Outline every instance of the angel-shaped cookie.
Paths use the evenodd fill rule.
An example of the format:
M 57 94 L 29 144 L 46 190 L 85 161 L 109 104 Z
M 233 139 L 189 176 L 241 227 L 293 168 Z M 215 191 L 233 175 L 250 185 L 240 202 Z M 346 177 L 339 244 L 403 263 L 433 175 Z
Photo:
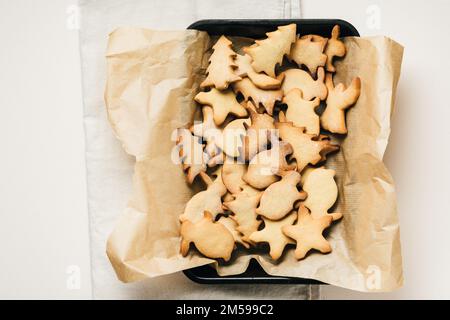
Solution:
M 321 124 L 324 129 L 333 133 L 346 134 L 347 130 L 345 118 L 345 110 L 354 105 L 359 97 L 361 89 L 361 81 L 359 77 L 354 78 L 348 88 L 340 82 L 336 87 L 333 83 L 333 76 L 331 73 L 327 73 L 326 78 L 326 85 L 328 89 L 328 96 L 326 102 L 326 108 L 320 118 Z

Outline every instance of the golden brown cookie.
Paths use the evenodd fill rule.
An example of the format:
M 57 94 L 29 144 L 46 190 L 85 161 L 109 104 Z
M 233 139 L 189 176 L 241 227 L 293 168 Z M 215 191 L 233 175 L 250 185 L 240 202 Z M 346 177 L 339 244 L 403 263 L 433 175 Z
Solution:
M 248 249 L 250 246 L 248 243 L 243 240 L 242 235 L 237 229 L 238 225 L 232 218 L 223 216 L 222 215 L 217 222 L 225 226 L 227 229 L 232 235 L 236 243 L 239 243 Z
M 335 87 L 333 83 L 333 77 L 331 73 L 327 73 L 326 78 L 326 85 L 328 89 L 328 96 L 326 102 L 326 107 L 320 118 L 322 127 L 327 130 L 333 133 L 346 134 L 347 132 L 345 117 L 345 110 L 354 105 L 359 97 L 361 89 L 361 81 L 359 77 L 353 79 L 350 86 L 347 89 L 344 84 L 340 83 Z
M 342 213 L 328 213 L 328 211 L 336 201 L 338 195 L 338 191 L 336 183 L 334 179 L 335 171 L 331 169 L 319 168 L 313 168 L 315 169 L 310 169 L 304 179 L 303 186 L 303 190 L 309 195 L 303 204 L 311 211 L 311 216 L 314 218 L 319 218 L 323 216 L 331 216 L 333 220 L 337 220 L 342 217 Z
M 290 69 L 284 72 L 283 71 L 284 79 L 281 88 L 285 94 L 292 90 L 296 88 L 301 90 L 303 94 L 303 99 L 308 100 L 313 99 L 317 97 L 321 100 L 325 100 L 327 96 L 327 89 L 324 83 L 325 75 L 324 69 L 321 67 L 319 67 L 317 73 L 317 80 L 314 80 L 306 71 L 299 69 Z
M 252 103 L 248 101 L 247 108 L 250 114 L 251 124 L 250 126 L 246 126 L 247 130 L 246 134 L 243 139 L 243 143 L 240 154 L 240 158 L 244 160 L 250 160 L 259 152 L 265 150 L 270 140 L 271 135 L 275 129 L 273 116 L 272 117 L 267 114 L 262 114 L 258 113 Z
M 305 127 L 306 133 L 311 134 L 318 135 L 320 132 L 320 121 L 319 117 L 314 110 L 320 105 L 320 100 L 317 96 L 314 100 L 309 101 L 303 99 L 303 95 L 301 89 L 293 89 L 287 93 L 283 99 L 283 103 L 287 104 L 286 119 L 291 122 L 297 127 Z
M 283 233 L 296 241 L 295 258 L 299 260 L 304 258 L 311 249 L 316 249 L 323 253 L 328 253 L 332 251 L 331 247 L 328 241 L 324 238 L 322 234 L 325 229 L 331 225 L 332 220 L 331 216 L 323 216 L 315 220 L 309 213 L 307 208 L 302 204 L 299 209 L 297 222 L 291 226 L 286 226 L 282 227 Z
M 279 26 L 277 30 L 272 32 L 266 33 L 267 38 L 262 40 L 256 40 L 254 45 L 250 47 L 244 48 L 244 52 L 250 55 L 253 61 L 252 64 L 253 69 L 257 72 L 264 72 L 271 77 L 275 79 L 275 68 L 277 64 L 281 64 L 284 56 L 290 53 L 291 45 L 296 41 L 296 24 L 289 24 L 291 25 Z
M 222 202 L 221 198 L 228 192 L 222 181 L 220 170 L 217 171 L 217 176 L 214 181 L 204 172 L 199 173 L 201 177 L 207 186 L 207 189 L 196 194 L 187 202 L 184 212 L 179 218 L 181 222 L 188 220 L 194 223 L 198 222 L 202 217 L 204 211 L 208 211 L 214 218 L 219 214 L 223 212 Z
M 305 65 L 313 76 L 315 76 L 318 67 L 323 67 L 326 63 L 327 59 L 327 55 L 323 53 L 327 43 L 327 39 L 317 35 L 306 35 L 297 39 L 291 50 L 289 57 L 290 59 L 295 61 L 299 66 Z
M 270 255 L 274 260 L 278 260 L 281 256 L 287 244 L 294 243 L 292 239 L 283 234 L 282 227 L 292 225 L 297 218 L 297 212 L 292 212 L 286 216 L 282 219 L 276 221 L 268 219 L 261 217 L 265 225 L 263 229 L 259 231 L 252 233 L 250 237 L 250 240 L 257 243 L 262 242 L 268 242 L 270 249 Z
M 223 131 L 221 144 L 220 142 L 219 145 L 226 155 L 233 157 L 238 157 L 243 144 L 242 137 L 246 135 L 246 126 L 251 125 L 251 121 L 248 117 L 243 119 L 236 119 L 227 124 Z
M 340 40 L 339 41 L 340 31 L 340 27 L 339 25 L 335 25 L 332 30 L 332 34 L 331 37 L 328 41 L 327 45 L 325 49 L 325 53 L 327 56 L 326 66 L 326 70 L 329 72 L 335 72 L 336 70 L 333 64 L 333 60 L 334 56 L 341 57 L 345 56 L 346 52 L 346 48 L 344 43 Z
M 304 200 L 306 197 L 306 192 L 298 192 L 297 186 L 300 181 L 300 174 L 296 171 L 287 171 L 282 174 L 282 178 L 281 180 L 270 185 L 263 193 L 259 206 L 256 210 L 256 213 L 272 220 L 277 220 L 281 219 L 291 211 L 292 211 L 295 202 L 299 200 Z
M 202 109 L 203 118 L 202 122 L 194 124 L 191 128 L 191 132 L 196 136 L 201 137 L 206 141 L 206 145 L 204 150 L 208 156 L 208 165 L 211 166 L 210 163 L 214 163 L 217 164 L 218 160 L 223 158 L 221 154 L 222 153 L 219 144 L 222 138 L 222 130 L 214 123 L 213 116 L 213 109 L 209 106 L 203 106 Z
M 257 219 L 256 209 L 259 203 L 262 193 L 257 190 L 250 187 L 249 185 L 244 186 L 242 191 L 234 195 L 234 200 L 225 202 L 223 205 L 225 209 L 229 210 L 234 214 L 230 217 L 235 220 L 238 224 L 237 230 L 243 234 L 243 240 L 250 243 L 249 236 L 254 232 L 258 230 L 261 221 Z
M 274 78 L 270 77 L 264 73 L 256 73 L 251 65 L 252 59 L 248 54 L 243 55 L 237 55 L 235 62 L 238 67 L 235 72 L 239 76 L 243 78 L 248 77 L 253 83 L 253 84 L 259 88 L 267 90 L 272 89 L 279 89 L 281 85 L 282 78 Z
M 283 97 L 283 90 L 264 90 L 259 88 L 254 85 L 252 81 L 247 78 L 245 78 L 233 84 L 234 92 L 242 94 L 246 102 L 251 99 L 257 108 L 261 105 L 264 107 L 269 115 L 272 115 L 274 106 L 276 101 L 281 101 Z
M 213 52 L 210 57 L 209 61 L 209 65 L 206 71 L 207 75 L 206 79 L 200 85 L 201 88 L 210 87 L 215 87 L 216 89 L 223 90 L 227 89 L 230 83 L 240 80 L 241 78 L 234 73 L 237 66 L 234 61 L 236 54 L 231 48 L 232 42 L 222 35 L 213 47 Z
M 182 164 L 183 170 L 187 173 L 186 177 L 189 184 L 192 184 L 196 176 L 200 173 L 206 171 L 206 164 L 208 160 L 208 155 L 204 152 L 203 148 L 203 144 L 199 140 L 199 138 L 192 135 L 188 129 L 181 128 L 177 130 L 177 139 L 176 144 L 179 149 L 179 157 Z
M 222 169 L 222 179 L 224 184 L 230 193 L 235 194 L 241 192 L 242 188 L 246 183 L 242 178 L 245 173 L 247 169 L 247 165 L 244 163 L 240 163 L 233 158 L 227 157 L 224 162 Z
M 202 92 L 198 93 L 195 97 L 195 101 L 201 104 L 211 106 L 213 109 L 213 118 L 216 125 L 221 125 L 224 121 L 229 113 L 233 114 L 238 117 L 243 117 L 247 116 L 247 112 L 245 108 L 240 104 L 238 102 L 234 93 L 230 90 L 219 91 L 213 87 L 210 91 L 206 92 Z
M 289 143 L 292 147 L 293 151 L 292 158 L 295 158 L 297 165 L 297 169 L 300 173 L 309 164 L 316 164 L 325 159 L 328 153 L 339 150 L 339 146 L 331 144 L 331 143 L 328 137 L 324 135 L 313 135 L 305 133 L 305 128 L 301 127 L 296 127 L 290 122 L 278 122 L 274 125 L 279 131 L 279 135 L 282 141 Z M 280 111 L 280 119 L 283 118 L 283 113 Z
M 227 262 L 231 257 L 232 252 L 235 246 L 235 240 L 229 230 L 222 224 L 214 222 L 213 217 L 208 211 L 205 211 L 202 219 L 195 223 L 188 220 L 182 222 L 180 233 L 182 238 L 181 242 L 180 251 L 183 256 L 186 256 L 189 250 L 190 244 L 193 243 L 200 253 L 201 253 L 207 257 L 215 259 L 218 258 L 222 258 Z
M 251 186 L 258 189 L 263 189 L 275 182 L 279 180 L 278 176 L 284 171 L 295 170 L 296 166 L 288 164 L 286 160 L 286 157 L 293 152 L 292 146 L 284 142 L 280 142 L 273 145 L 272 149 L 263 151 L 253 157 L 248 166 L 247 170 L 242 179 Z

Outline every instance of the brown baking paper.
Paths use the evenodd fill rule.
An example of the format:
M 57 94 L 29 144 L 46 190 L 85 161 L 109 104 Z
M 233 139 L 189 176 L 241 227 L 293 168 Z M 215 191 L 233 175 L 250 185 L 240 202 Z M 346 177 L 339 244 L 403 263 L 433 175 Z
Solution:
M 181 166 L 170 160 L 174 148 L 174 130 L 191 122 L 197 107 L 193 100 L 206 67 L 211 41 L 206 33 L 191 30 L 181 31 L 156 31 L 132 28 L 119 28 L 110 35 L 107 52 L 108 73 L 105 97 L 109 120 L 116 135 L 121 141 L 126 152 L 136 157 L 133 194 L 124 213 L 108 240 L 107 253 L 120 280 L 127 282 L 171 273 L 211 263 L 222 276 L 243 273 L 252 258 L 256 259 L 267 273 L 274 275 L 309 278 L 358 291 L 389 291 L 400 287 L 403 281 L 401 253 L 395 191 L 393 181 L 382 160 L 388 141 L 396 88 L 400 71 L 403 47 L 387 37 L 357 38 L 345 38 L 348 53 L 344 59 L 336 62 L 337 70 L 335 81 L 347 84 L 358 75 L 362 81 L 362 90 L 358 102 L 347 112 L 348 136 L 339 140 L 341 151 L 327 159 L 326 166 L 335 169 L 340 198 L 332 211 L 344 213 L 343 219 L 331 227 L 327 235 L 334 251 L 329 254 L 310 253 L 303 261 L 296 261 L 293 256 L 293 249 L 289 249 L 280 262 L 273 262 L 264 251 L 237 250 L 230 262 L 225 264 L 203 257 L 192 249 L 187 257 L 180 256 L 179 215 L 183 213 L 186 203 L 196 191 L 187 185 Z

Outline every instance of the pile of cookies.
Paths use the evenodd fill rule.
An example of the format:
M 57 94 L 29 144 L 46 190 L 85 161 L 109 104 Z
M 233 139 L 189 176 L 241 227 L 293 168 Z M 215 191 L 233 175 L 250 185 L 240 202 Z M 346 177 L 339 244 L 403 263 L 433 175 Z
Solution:
M 198 176 L 207 187 L 190 198 L 181 217 L 181 254 L 186 257 L 192 242 L 200 253 L 210 258 L 221 258 L 228 262 L 237 244 L 246 249 L 268 243 L 272 260 L 280 259 L 287 244 L 296 245 L 295 257 L 302 260 L 312 248 L 327 254 L 332 248 L 322 232 L 343 215 L 339 213 L 328 213 L 338 196 L 334 170 L 325 168 L 324 163 L 328 154 L 339 150 L 339 146 L 332 143 L 328 134 L 347 134 L 345 110 L 354 105 L 360 95 L 361 79 L 355 78 L 348 87 L 341 83 L 334 86 L 333 75 L 336 71 L 333 63 L 334 57 L 343 57 L 346 52 L 345 44 L 339 39 L 340 31 L 339 26 L 335 26 L 329 39 L 316 35 L 297 36 L 296 24 L 289 24 L 268 33 L 266 38 L 242 49 L 242 54 L 235 53 L 231 40 L 222 35 L 215 43 L 206 72 L 207 76 L 200 86 L 203 90 L 194 97 L 202 108 L 203 120 L 187 128 L 178 129 L 177 145 L 181 162 L 190 185 Z

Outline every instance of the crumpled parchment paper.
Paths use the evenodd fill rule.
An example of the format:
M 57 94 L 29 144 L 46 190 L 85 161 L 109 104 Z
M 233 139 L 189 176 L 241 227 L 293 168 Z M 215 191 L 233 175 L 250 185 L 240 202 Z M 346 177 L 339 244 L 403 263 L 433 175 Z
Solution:
M 268 274 L 283 276 L 310 278 L 346 288 L 362 291 L 391 291 L 401 286 L 403 281 L 401 252 L 394 183 L 382 160 L 388 141 L 396 88 L 400 72 L 403 48 L 393 40 L 385 37 L 358 38 L 352 37 L 346 38 L 347 53 L 345 58 L 336 62 L 337 72 L 334 81 L 348 84 L 356 75 L 362 79 L 362 88 L 358 103 L 347 112 L 348 135 L 344 138 L 332 138 L 341 144 L 341 150 L 328 158 L 326 166 L 335 169 L 339 193 L 338 201 L 333 210 L 344 214 L 343 220 L 333 226 L 327 236 L 334 251 L 326 255 L 313 253 L 300 262 L 294 259 L 292 250 L 288 251 L 280 262 L 273 262 L 268 255 L 252 255 L 239 250 L 230 263 L 220 264 L 193 251 L 186 257 L 180 256 L 179 216 L 195 191 L 187 185 L 181 166 L 170 160 L 175 144 L 173 131 L 191 122 L 198 108 L 193 100 L 207 64 L 208 52 L 212 42 L 206 33 L 192 30 L 178 31 L 157 31 L 134 28 L 119 28 L 110 35 L 107 52 L 108 71 L 105 98 L 109 120 L 116 136 L 122 143 L 125 151 L 136 158 L 133 181 L 134 192 L 122 217 L 108 240 L 107 253 L 119 279 L 128 282 L 159 276 L 207 264 L 214 264 L 220 275 L 230 275 L 244 272 L 251 258 L 255 258 Z

